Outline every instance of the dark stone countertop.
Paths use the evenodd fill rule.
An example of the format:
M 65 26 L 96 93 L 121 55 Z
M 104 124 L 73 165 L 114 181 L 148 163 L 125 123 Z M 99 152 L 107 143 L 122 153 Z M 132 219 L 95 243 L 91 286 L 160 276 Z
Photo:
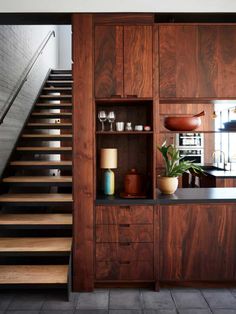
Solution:
M 157 199 L 128 199 L 116 198 L 115 196 L 98 198 L 95 202 L 96 205 L 156 205 L 179 204 L 191 203 L 195 204 L 196 203 L 236 203 L 236 188 L 179 188 L 174 194 L 170 195 L 165 195 L 161 193 L 157 190 Z
M 205 170 L 205 173 L 212 176 L 219 178 L 236 178 L 236 172 L 235 170 L 233 171 L 216 170 L 215 170 Z

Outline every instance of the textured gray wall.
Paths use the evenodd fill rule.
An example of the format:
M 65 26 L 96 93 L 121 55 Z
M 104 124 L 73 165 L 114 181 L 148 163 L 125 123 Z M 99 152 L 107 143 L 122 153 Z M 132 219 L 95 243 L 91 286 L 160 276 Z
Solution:
M 50 30 L 56 30 L 57 34 L 57 27 L 52 25 L 44 26 L 26 26 L 2 25 L 0 28 L 0 115 L 9 97 L 14 93 L 17 85 L 30 61 L 38 48 Z M 18 135 L 19 134 L 28 114 L 30 111 L 46 74 L 50 68 L 57 68 L 58 62 L 58 45 L 57 38 L 51 38 L 37 62 L 31 71 L 27 81 L 18 96 L 7 115 L 2 125 L 0 125 L 0 177 L 3 171 L 14 146 Z

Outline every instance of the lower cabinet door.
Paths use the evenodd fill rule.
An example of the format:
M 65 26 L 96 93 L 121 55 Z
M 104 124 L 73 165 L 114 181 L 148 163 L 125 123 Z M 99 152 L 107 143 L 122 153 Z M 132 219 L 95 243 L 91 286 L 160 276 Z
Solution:
M 128 261 L 122 260 L 124 261 L 116 261 L 108 262 L 104 261 L 104 262 L 100 261 L 96 262 L 96 280 L 127 280 L 150 281 L 154 279 L 153 263 L 149 261 Z
M 103 242 L 153 242 L 153 224 L 141 225 L 120 224 L 118 225 L 97 225 L 96 228 L 96 243 Z
M 148 261 L 152 262 L 153 260 L 153 243 L 97 243 L 96 246 L 96 261 L 104 261 L 108 262 L 117 261 L 133 261 L 131 262 L 138 261 Z

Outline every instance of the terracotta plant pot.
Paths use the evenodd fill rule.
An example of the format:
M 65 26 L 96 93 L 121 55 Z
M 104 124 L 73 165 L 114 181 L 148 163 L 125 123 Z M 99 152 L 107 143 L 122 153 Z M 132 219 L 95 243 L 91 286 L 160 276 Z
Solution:
M 164 194 L 172 194 L 177 190 L 178 186 L 178 178 L 176 177 L 166 177 L 158 176 L 157 180 L 157 184 L 160 191 Z
M 204 116 L 205 114 L 204 110 L 203 112 L 200 113 L 191 117 L 183 117 L 185 116 L 177 117 L 166 117 L 164 120 L 164 127 L 171 131 L 192 131 L 199 127 L 201 124 L 201 120 L 200 116 Z

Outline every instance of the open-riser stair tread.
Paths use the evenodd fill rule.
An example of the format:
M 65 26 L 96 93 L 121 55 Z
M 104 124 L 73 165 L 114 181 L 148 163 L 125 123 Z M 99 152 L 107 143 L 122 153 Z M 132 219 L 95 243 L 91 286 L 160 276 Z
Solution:
M 45 203 L 61 203 L 71 203 L 72 201 L 72 194 L 51 193 L 45 194 L 47 193 L 43 193 L 35 194 L 36 193 L 28 194 L 23 194 L 17 193 L 19 194 L 4 194 L 0 195 L 0 203 L 5 203 L 9 202 L 12 203 L 31 202 L 31 203 L 35 202 L 40 203 L 38 202 Z
M 57 129 L 66 128 L 64 129 L 70 128 L 68 129 L 72 128 L 72 123 L 29 123 L 25 126 L 28 128 L 39 129 Z
M 53 183 L 57 182 L 64 183 L 72 183 L 72 176 L 10 176 L 12 177 L 7 177 L 2 179 L 3 182 L 8 183 L 15 183 L 13 182 L 20 183 L 45 183 L 43 182 L 49 183 Z
M 68 265 L 0 265 L 0 284 L 34 284 L 63 284 L 63 285 L 67 284 L 69 267 Z
M 46 103 L 38 103 L 35 105 L 35 109 L 63 109 L 72 109 L 72 103 L 61 103 L 57 104 L 55 103 L 50 103 L 44 102 Z
M 41 213 L 43 214 L 12 214 L 0 213 L 0 226 L 5 226 L 10 225 L 8 226 L 17 225 L 24 225 L 28 226 L 31 225 L 38 226 L 42 225 L 49 226 L 55 225 L 54 226 L 72 225 L 72 214 L 68 213 L 60 214 L 47 214 Z
M 56 140 L 60 141 L 61 140 L 68 140 L 68 141 L 72 139 L 72 134 L 23 134 L 21 137 L 22 140 L 29 140 L 27 139 L 33 140 L 41 140 L 45 141 L 50 140 L 48 141 Z
M 72 239 L 68 237 L 41 237 L 43 238 L 37 237 L 4 237 L 0 238 L 0 253 L 7 252 L 63 252 L 69 252 L 71 251 Z
M 33 168 L 44 169 L 42 168 L 55 169 L 66 168 L 71 169 L 72 167 L 72 161 L 12 161 L 11 163 L 10 161 L 10 166 L 13 167 L 29 168 Z
M 41 147 L 26 147 L 22 146 L 24 147 L 18 147 L 17 146 L 16 151 L 20 151 L 27 152 L 27 151 L 32 152 L 30 151 L 39 153 L 42 152 L 59 152 L 57 153 L 64 152 L 70 152 L 72 151 L 72 147 Z
M 67 112 L 63 113 L 58 113 L 44 112 L 40 113 L 42 112 L 34 112 L 31 114 L 31 118 L 35 118 L 39 119 L 46 118 L 70 118 L 72 117 L 72 113 L 65 113 Z

